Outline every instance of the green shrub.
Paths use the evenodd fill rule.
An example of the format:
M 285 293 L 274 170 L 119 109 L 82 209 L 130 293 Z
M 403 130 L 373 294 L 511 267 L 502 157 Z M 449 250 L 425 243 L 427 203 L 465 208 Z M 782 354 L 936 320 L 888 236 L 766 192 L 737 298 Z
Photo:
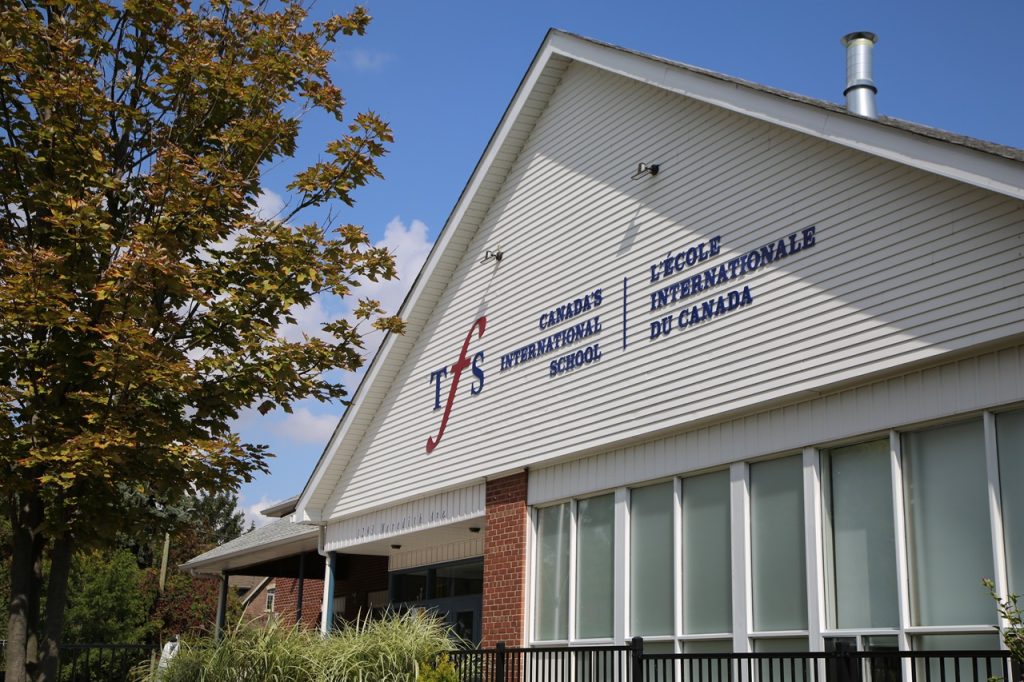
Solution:
M 428 663 L 421 665 L 417 678 L 417 682 L 459 682 L 458 674 L 453 663 L 447 655 L 442 654 L 440 658 L 432 665 Z
M 385 619 L 359 621 L 324 638 L 315 632 L 271 626 L 260 628 L 240 626 L 227 634 L 221 642 L 215 644 L 208 639 L 194 640 L 184 639 L 177 654 L 157 679 L 162 682 L 415 682 L 420 662 L 434 660 L 452 646 L 448 628 L 435 619 L 421 614 L 391 614 Z
M 1016 594 L 1010 594 L 1004 601 L 996 591 L 994 582 L 987 578 L 981 582 L 988 590 L 997 607 L 998 614 L 1004 620 L 1005 628 L 1003 635 L 1004 642 L 1014 659 L 1024 662 L 1024 612 L 1018 604 L 1020 597 Z

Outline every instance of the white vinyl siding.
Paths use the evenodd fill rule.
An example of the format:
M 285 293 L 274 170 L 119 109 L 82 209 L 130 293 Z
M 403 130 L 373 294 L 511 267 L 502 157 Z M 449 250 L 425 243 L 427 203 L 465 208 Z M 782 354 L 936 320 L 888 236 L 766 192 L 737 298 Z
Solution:
M 603 448 L 739 410 L 797 397 L 865 374 L 881 372 L 1024 331 L 1016 302 L 1024 290 L 1016 249 L 1023 220 L 1016 201 L 764 123 L 576 63 L 565 71 L 472 239 L 421 333 L 413 339 L 407 362 L 389 381 L 391 388 L 355 450 L 326 510 L 329 516 L 344 516 L 586 450 Z M 723 251 L 709 266 L 811 225 L 817 228 L 817 245 L 687 301 L 692 304 L 749 284 L 755 300 L 750 306 L 657 341 L 649 341 L 649 294 L 664 282 L 649 283 L 649 266 L 661 256 L 718 235 Z M 600 363 L 553 378 L 546 368 L 557 352 L 500 372 L 501 356 L 549 334 L 537 327 L 540 314 L 602 287 Z M 485 387 L 479 395 L 470 395 L 471 373 L 464 373 L 444 439 L 430 456 L 423 447 L 440 425 L 429 373 L 453 364 L 474 319 L 487 315 L 487 333 L 470 343 L 470 352 L 484 351 Z M 629 178 L 639 161 L 662 164 L 658 176 L 633 182 Z M 628 277 L 628 348 L 622 350 L 623 277 Z M 500 246 L 506 257 L 500 262 L 479 263 L 484 250 Z

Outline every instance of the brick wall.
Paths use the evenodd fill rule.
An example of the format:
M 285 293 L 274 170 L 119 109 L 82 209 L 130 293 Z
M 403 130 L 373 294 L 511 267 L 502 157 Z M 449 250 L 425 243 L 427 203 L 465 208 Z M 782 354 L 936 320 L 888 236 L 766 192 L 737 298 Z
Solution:
M 277 578 L 274 610 L 278 617 L 278 621 L 285 627 L 292 627 L 296 622 L 296 607 L 299 579 L 285 578 Z M 303 585 L 303 591 L 301 621 L 301 626 L 319 629 L 323 590 L 323 580 L 306 578 Z
M 267 591 L 275 586 L 272 581 L 254 597 L 244 612 L 243 617 L 245 622 L 257 624 L 264 624 L 268 622 L 273 614 L 271 611 L 267 611 L 266 607 Z
M 336 617 L 351 621 L 365 616 L 368 610 L 368 593 L 388 589 L 388 556 L 350 555 L 338 558 L 341 567 L 339 578 L 335 582 L 335 596 L 345 596 L 345 610 L 341 613 L 335 613 Z M 298 579 L 277 578 L 274 609 L 278 622 L 285 627 L 294 626 L 298 586 Z M 324 580 L 307 578 L 303 586 L 302 625 L 311 628 L 320 628 Z M 256 601 L 265 606 L 265 597 L 261 595 Z
M 484 584 L 482 624 L 482 646 L 491 647 L 501 640 L 511 647 L 524 644 L 527 515 L 526 496 L 528 475 L 524 472 L 486 483 L 486 526 L 484 568 Z

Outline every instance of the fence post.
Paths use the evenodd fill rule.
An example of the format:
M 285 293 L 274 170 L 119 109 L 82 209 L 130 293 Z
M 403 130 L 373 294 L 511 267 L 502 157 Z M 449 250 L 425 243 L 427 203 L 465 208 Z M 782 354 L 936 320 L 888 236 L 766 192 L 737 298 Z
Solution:
M 496 645 L 495 676 L 495 682 L 505 682 L 506 678 L 505 671 L 505 666 L 506 646 L 504 641 L 500 641 Z
M 631 682 L 642 682 L 644 678 L 643 651 L 643 637 L 637 636 L 632 638 L 630 651 L 632 663 Z

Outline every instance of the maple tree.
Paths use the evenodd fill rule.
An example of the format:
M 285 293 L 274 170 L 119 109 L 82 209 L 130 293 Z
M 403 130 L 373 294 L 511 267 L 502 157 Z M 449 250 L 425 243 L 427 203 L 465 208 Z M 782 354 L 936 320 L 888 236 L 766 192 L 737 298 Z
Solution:
M 25 0 L 0 3 L 0 413 L 0 494 L 11 520 L 10 605 L 6 659 L 8 682 L 56 680 L 69 569 L 74 551 L 111 543 L 116 534 L 150 522 L 163 503 L 191 492 L 230 489 L 266 467 L 266 448 L 242 441 L 231 425 L 243 408 L 287 409 L 298 399 L 344 400 L 345 388 L 324 372 L 359 367 L 365 326 L 401 332 L 401 321 L 384 313 L 375 301 L 358 300 L 350 317 L 323 324 L 323 334 L 288 341 L 281 332 L 297 308 L 311 306 L 318 295 L 354 296 L 359 282 L 396 276 L 392 254 L 370 245 L 363 228 L 322 218 L 327 205 L 353 203 L 352 191 L 380 174 L 376 162 L 393 138 L 388 125 L 373 113 L 360 113 L 343 126 L 343 96 L 327 71 L 337 37 L 363 33 L 370 19 L 363 9 L 311 22 L 301 1 L 187 0 Z M 313 110 L 339 125 L 339 137 L 289 185 L 293 203 L 272 220 L 256 216 L 262 173 L 274 160 L 295 155 L 300 122 Z M 40 613 L 43 556 L 49 560 L 45 613 Z

